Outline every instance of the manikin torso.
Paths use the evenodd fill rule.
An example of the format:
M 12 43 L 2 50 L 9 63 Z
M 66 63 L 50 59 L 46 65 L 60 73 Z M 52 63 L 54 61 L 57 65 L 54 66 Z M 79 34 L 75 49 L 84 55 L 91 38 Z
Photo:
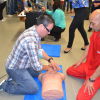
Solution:
M 64 95 L 62 86 L 62 82 L 65 78 L 65 75 L 62 73 L 57 72 L 53 71 L 47 71 L 46 73 L 40 74 L 38 78 L 39 80 L 40 82 L 41 80 L 42 88 L 42 94 L 41 94 L 43 99 L 48 100 L 55 100 L 63 98 Z

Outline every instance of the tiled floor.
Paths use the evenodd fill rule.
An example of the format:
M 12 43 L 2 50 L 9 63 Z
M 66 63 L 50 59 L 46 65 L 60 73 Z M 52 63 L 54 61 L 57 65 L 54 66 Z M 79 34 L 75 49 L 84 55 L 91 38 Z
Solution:
M 84 81 L 84 80 L 79 79 L 66 75 L 66 69 L 75 63 L 79 60 L 83 53 L 83 51 L 79 49 L 84 45 L 83 40 L 77 29 L 75 32 L 75 37 L 72 49 L 68 54 L 63 54 L 62 51 L 66 48 L 68 40 L 69 32 L 68 33 L 69 29 L 68 31 L 71 22 L 73 18 L 71 16 L 75 15 L 74 14 L 74 13 L 70 14 L 65 14 L 66 18 L 66 24 L 67 24 L 65 32 L 62 33 L 62 36 L 59 42 L 55 42 L 53 41 L 54 39 L 53 37 L 47 36 L 43 42 L 41 43 L 50 44 L 60 44 L 61 46 L 61 53 L 59 58 L 56 58 L 55 56 L 54 60 L 60 65 L 62 65 L 63 69 L 63 72 L 66 76 L 65 82 L 66 86 L 66 92 L 67 100 L 76 100 L 76 96 L 80 87 L 81 87 Z M 4 15 L 7 19 L 7 21 L 5 22 L 0 22 L 0 77 L 6 74 L 5 67 L 5 61 L 7 57 L 10 53 L 15 42 L 18 37 L 25 29 L 25 23 L 19 20 L 20 19 L 16 17 L 16 15 L 10 18 L 6 17 L 5 12 L 4 10 Z M 23 100 L 24 96 L 25 95 L 14 95 L 3 92 L 0 92 L 0 100 Z M 100 100 L 100 88 L 99 90 L 95 96 L 92 100 Z M 87 19 L 84 24 L 86 32 L 87 31 L 89 26 L 89 22 Z M 91 36 L 92 32 L 87 32 L 88 38 Z M 45 64 L 49 64 L 46 61 L 42 60 L 42 62 Z M 0 80 L 0 82 L 4 79 L 2 78 Z M 7 76 L 3 77 L 6 78 L 6 77 Z

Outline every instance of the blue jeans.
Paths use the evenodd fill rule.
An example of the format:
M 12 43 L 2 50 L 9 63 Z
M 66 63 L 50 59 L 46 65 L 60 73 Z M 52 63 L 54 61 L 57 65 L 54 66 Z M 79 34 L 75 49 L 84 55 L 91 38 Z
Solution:
M 42 6 L 44 6 L 46 10 L 47 8 L 47 0 L 38 0 L 38 3 L 42 2 Z
M 47 0 L 44 0 L 43 3 L 44 8 L 45 7 L 46 10 L 47 8 Z
M 22 0 L 18 0 L 19 4 L 20 2 L 21 8 L 21 13 L 24 9 L 23 1 Z
M 66 5 L 67 7 L 66 11 L 67 10 L 68 12 L 69 7 L 69 0 L 68 1 L 64 0 L 63 9 L 65 10 Z M 67 2 L 67 5 L 66 4 Z
M 34 0 L 34 3 L 36 3 L 36 0 Z
M 10 9 L 10 14 L 15 14 L 16 10 L 15 12 L 14 6 L 16 6 L 14 4 L 15 0 L 11 0 Z
M 10 8 L 11 0 L 7 0 L 6 3 L 6 14 L 9 15 L 10 13 Z
M 34 71 L 32 67 L 31 68 L 25 69 L 10 69 L 6 68 L 6 70 L 9 76 L 10 77 L 19 84 L 13 84 L 12 82 L 6 81 L 5 85 L 3 89 L 5 92 L 13 94 L 23 95 L 32 94 L 36 94 L 39 90 L 39 86 L 38 85 L 33 78 L 34 77 L 38 77 L 38 75 L 42 72 L 38 72 Z

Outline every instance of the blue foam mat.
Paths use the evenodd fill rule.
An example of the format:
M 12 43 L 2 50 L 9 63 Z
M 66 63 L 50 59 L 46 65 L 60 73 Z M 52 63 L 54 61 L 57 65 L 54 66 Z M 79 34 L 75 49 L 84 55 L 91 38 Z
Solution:
M 42 99 L 41 94 L 42 87 L 41 82 L 37 79 L 39 78 L 34 78 L 37 83 L 39 86 L 39 92 L 35 95 L 25 95 L 24 100 L 43 100 L 45 99 Z M 67 100 L 66 95 L 65 82 L 64 80 L 62 84 L 63 88 L 64 96 L 62 99 L 59 100 Z M 63 73 L 62 66 L 63 65 L 59 65 L 61 69 L 62 70 L 57 72 Z M 42 73 L 45 73 L 47 71 L 42 71 Z
M 41 46 L 47 54 L 48 56 L 53 57 L 60 57 L 61 45 L 57 45 L 47 44 L 41 44 Z
M 74 16 L 70 16 L 73 17 L 74 19 Z

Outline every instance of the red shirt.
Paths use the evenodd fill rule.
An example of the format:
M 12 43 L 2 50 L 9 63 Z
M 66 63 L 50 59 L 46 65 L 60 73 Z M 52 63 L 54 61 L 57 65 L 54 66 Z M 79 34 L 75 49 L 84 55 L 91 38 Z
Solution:
M 87 57 L 85 64 L 88 65 L 88 75 L 90 75 L 94 73 L 94 72 L 100 64 L 100 31 L 97 32 L 93 31 L 93 33 L 91 37 L 90 38 L 90 45 Z

